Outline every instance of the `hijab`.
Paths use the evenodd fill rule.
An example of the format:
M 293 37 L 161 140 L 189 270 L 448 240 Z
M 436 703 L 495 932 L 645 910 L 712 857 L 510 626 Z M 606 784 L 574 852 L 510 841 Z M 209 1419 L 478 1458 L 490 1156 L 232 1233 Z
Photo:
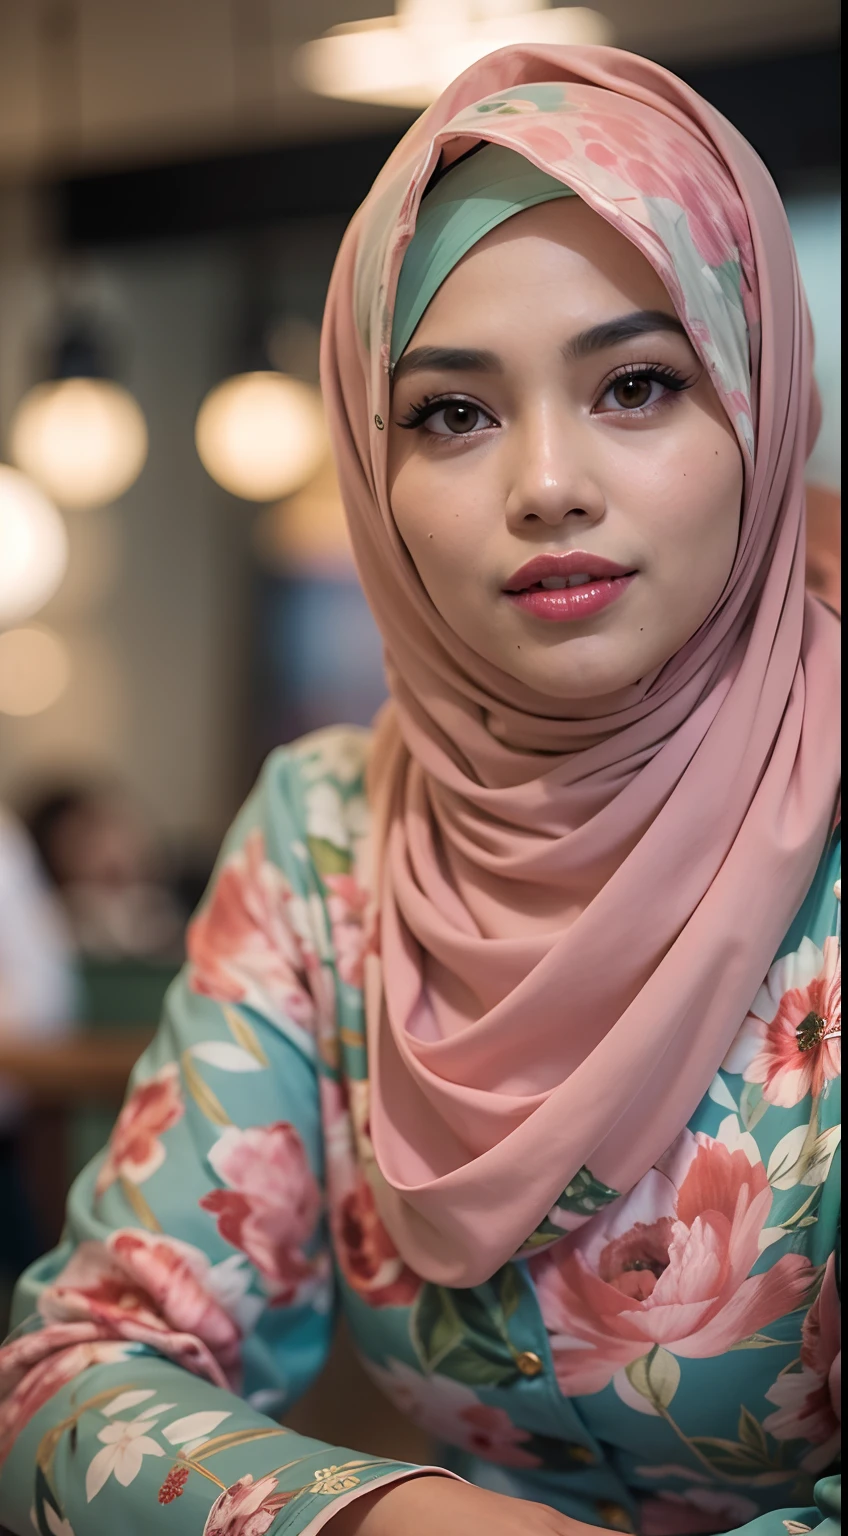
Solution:
M 777 191 L 756 153 L 714 109 L 661 67 L 614 49 L 531 47 L 506 48 L 472 67 L 418 120 L 389 159 L 343 240 L 330 286 L 322 345 L 322 382 L 359 576 L 383 636 L 390 699 L 377 723 L 368 775 L 375 825 L 379 952 L 366 977 L 374 1195 L 402 1258 L 426 1280 L 463 1288 L 481 1283 L 518 1252 L 551 1212 L 554 1235 L 577 1228 L 603 1202 L 631 1189 L 667 1150 L 703 1098 L 815 876 L 838 796 L 838 638 L 836 620 L 804 592 L 804 466 L 818 428 L 811 331 L 789 229 Z M 734 427 L 746 469 L 737 555 L 724 592 L 695 635 L 661 668 L 613 696 L 577 704 L 534 692 L 478 655 L 448 628 L 425 591 L 394 524 L 386 482 L 395 292 L 428 185 L 482 142 L 510 150 L 576 194 L 631 242 L 657 270 Z M 533 921 L 559 891 L 570 919 Z

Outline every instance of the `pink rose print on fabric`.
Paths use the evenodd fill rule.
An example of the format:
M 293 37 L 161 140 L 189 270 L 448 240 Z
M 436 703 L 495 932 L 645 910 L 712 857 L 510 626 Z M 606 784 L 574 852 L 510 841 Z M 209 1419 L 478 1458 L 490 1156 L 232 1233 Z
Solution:
M 821 951 L 806 937 L 797 951 L 773 964 L 737 1037 L 722 1064 L 725 1071 L 742 1075 L 746 1082 L 763 1084 L 763 1098 L 773 1105 L 791 1109 L 808 1095 L 819 1096 L 829 1083 L 841 1074 L 841 957 L 839 941 L 828 936 Z
M 291 1499 L 291 1494 L 277 1492 L 277 1477 L 270 1475 L 254 1481 L 252 1474 L 247 1474 L 219 1495 L 210 1511 L 203 1529 L 203 1536 L 264 1536 L 273 1523 L 279 1510 Z
M 209 1192 L 200 1199 L 200 1207 L 216 1216 L 219 1235 L 245 1254 L 264 1279 L 275 1305 L 291 1305 L 306 1282 L 315 1282 L 317 1266 L 303 1253 L 303 1245 L 312 1237 L 321 1212 L 321 1193 L 297 1130 L 285 1121 L 263 1127 L 227 1128 L 207 1155 L 209 1163 L 226 1188 Z
M 552 1349 L 557 1380 L 566 1396 L 598 1392 L 656 1345 L 683 1359 L 717 1356 L 802 1304 L 815 1275 L 808 1258 L 785 1254 L 765 1274 L 750 1275 L 759 1256 L 758 1239 L 768 1217 L 772 1196 L 762 1162 L 751 1164 L 744 1150 L 731 1150 L 718 1140 L 684 1131 L 665 1158 L 628 1195 L 531 1264 Z
M 144 1183 L 165 1161 L 165 1150 L 159 1138 L 182 1118 L 184 1107 L 180 1089 L 179 1070 L 176 1063 L 168 1063 L 153 1077 L 135 1087 L 123 1107 L 111 1134 L 104 1162 L 97 1177 L 95 1194 L 101 1195 L 121 1176 L 136 1184 Z
M 373 1192 L 363 1172 L 355 1148 L 351 1108 L 357 1121 L 362 1156 L 373 1157 L 367 1119 L 367 1085 L 363 1083 L 338 1084 L 325 1077 L 321 1081 L 321 1095 L 324 1117 L 331 1232 L 336 1260 L 348 1285 L 371 1307 L 411 1305 L 423 1283 L 404 1263 L 379 1216 Z
M 224 1387 L 238 1382 L 242 1331 L 234 1314 L 214 1295 L 211 1265 L 203 1253 L 177 1240 L 132 1229 L 120 1229 L 110 1234 L 106 1244 L 85 1241 L 77 1248 L 68 1263 L 39 1299 L 39 1312 L 47 1323 L 93 1323 L 99 1335 L 147 1344 L 189 1370 Z
M 187 950 L 190 963 L 189 982 L 193 990 L 223 1003 L 245 1003 L 280 1024 L 290 1019 L 307 1029 L 314 1023 L 314 1005 L 307 979 L 310 959 L 295 936 L 288 909 L 293 893 L 282 872 L 265 857 L 264 837 L 258 829 L 247 836 L 243 847 L 224 862 L 208 901 L 188 927 Z
M 813 1448 L 802 1460 L 802 1466 L 814 1476 L 823 1473 L 838 1457 L 841 1444 L 841 1345 L 840 1308 L 835 1278 L 835 1260 L 830 1256 L 821 1292 L 807 1314 L 803 1327 L 799 1370 L 789 1370 L 781 1374 L 764 1396 L 778 1409 L 764 1420 L 763 1428 L 778 1440 L 799 1440 L 809 1442 Z
M 685 135 L 673 130 L 661 141 L 650 135 L 625 105 L 617 115 L 609 114 L 596 127 L 586 123 L 578 129 L 588 161 L 614 172 L 644 196 L 669 199 L 684 210 L 694 246 L 707 264 L 714 268 L 738 257 L 746 270 L 751 270 L 752 252 L 750 233 L 746 225 L 728 223 L 728 214 L 734 203 L 716 168 L 716 175 L 712 186 L 704 176 L 702 166 L 695 164 Z
M 371 1188 L 360 1176 L 354 1185 L 331 1210 L 331 1222 L 334 1235 L 336 1256 L 346 1280 L 354 1291 L 371 1306 L 408 1306 L 414 1301 L 421 1287 L 421 1280 L 403 1262 L 379 1217 Z
M 352 875 L 331 875 L 323 878 L 329 894 L 327 903 L 338 973 L 342 980 L 354 987 L 362 987 L 365 955 L 373 948 L 373 924 L 370 913 L 370 895 Z
M 515 1425 L 506 1411 L 482 1404 L 469 1387 L 450 1378 L 436 1374 L 426 1376 L 396 1359 L 390 1359 L 385 1368 L 364 1360 L 368 1373 L 391 1402 L 432 1437 L 509 1468 L 534 1468 L 540 1465 L 540 1458 L 523 1447 L 532 1438 L 528 1432 Z
M 760 1513 L 759 1507 L 749 1498 L 733 1492 L 708 1488 L 691 1488 L 682 1493 L 664 1492 L 655 1497 L 645 1499 L 641 1505 L 639 1527 L 641 1536 L 712 1536 L 716 1532 L 732 1530 L 748 1523 Z
M 4 1463 L 23 1428 L 55 1393 L 91 1366 L 125 1360 L 129 1353 L 125 1345 L 95 1339 L 95 1330 L 88 1325 L 76 1326 L 57 1326 L 24 1336 L 7 1344 L 0 1352 L 0 1468 Z M 88 1340 L 80 1341 L 80 1335 L 88 1333 Z

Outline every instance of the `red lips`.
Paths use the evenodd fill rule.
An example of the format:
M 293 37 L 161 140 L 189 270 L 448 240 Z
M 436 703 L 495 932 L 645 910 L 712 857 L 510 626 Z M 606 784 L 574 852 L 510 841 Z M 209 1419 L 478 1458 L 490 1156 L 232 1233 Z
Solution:
M 531 559 L 510 577 L 502 589 L 506 592 L 521 592 L 551 577 L 566 578 L 577 575 L 610 580 L 633 574 L 632 570 L 598 555 L 579 550 L 566 552 L 542 554 Z

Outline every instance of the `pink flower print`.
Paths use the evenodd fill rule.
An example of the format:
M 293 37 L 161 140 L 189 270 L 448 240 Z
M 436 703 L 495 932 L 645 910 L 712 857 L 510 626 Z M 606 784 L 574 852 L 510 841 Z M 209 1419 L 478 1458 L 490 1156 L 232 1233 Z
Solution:
M 277 1477 L 269 1475 L 254 1481 L 252 1474 L 246 1474 L 218 1496 L 210 1511 L 201 1536 L 264 1536 L 273 1523 L 279 1511 L 293 1495 L 277 1492 Z
M 578 131 L 584 142 L 586 159 L 615 174 L 643 196 L 668 199 L 684 210 L 694 245 L 706 263 L 715 268 L 738 256 L 746 270 L 750 270 L 752 255 L 750 232 L 736 219 L 731 187 L 725 184 L 722 174 L 706 154 L 697 156 L 686 136 L 669 125 L 669 133 L 662 141 L 649 135 L 623 102 L 616 109 L 593 122 L 587 113 Z
M 287 1305 L 294 1301 L 305 1282 L 316 1279 L 315 1265 L 301 1250 L 313 1234 L 321 1211 L 321 1194 L 300 1137 L 292 1125 L 282 1122 L 243 1130 L 228 1126 L 208 1154 L 209 1163 L 226 1188 L 203 1195 L 199 1206 L 217 1217 L 219 1235 L 245 1254 L 266 1281 L 276 1305 Z
M 134 1229 L 119 1229 L 110 1234 L 106 1244 L 87 1242 L 80 1244 L 65 1267 L 40 1297 L 39 1310 L 46 1322 L 91 1322 L 103 1336 L 149 1344 L 187 1369 L 225 1387 L 238 1379 L 242 1331 L 236 1318 L 213 1293 L 209 1260 L 197 1249 L 171 1238 Z
M 82 1333 L 95 1333 L 91 1325 L 57 1326 L 12 1341 L 0 1350 L 0 1387 L 4 1394 L 0 1407 L 0 1468 L 6 1460 L 18 1436 L 38 1411 L 65 1385 L 93 1365 L 118 1362 L 127 1358 L 128 1351 L 125 1345 L 91 1338 L 87 1341 L 73 1342 Z
M 783 1372 L 764 1396 L 778 1409 L 764 1420 L 763 1428 L 779 1440 L 799 1440 L 809 1442 L 813 1448 L 802 1460 L 803 1467 L 813 1475 L 821 1475 L 838 1458 L 841 1442 L 840 1379 L 841 1375 L 841 1345 L 840 1310 L 835 1277 L 835 1260 L 830 1256 L 821 1291 L 807 1314 L 803 1327 L 800 1360 L 801 1369 Z
M 368 1121 L 368 1085 L 364 1082 L 337 1083 L 323 1076 L 321 1084 L 331 1228 L 335 1256 L 346 1281 L 361 1299 L 373 1307 L 411 1305 L 420 1290 L 422 1281 L 406 1266 L 381 1220 L 372 1190 L 355 1150 L 368 1166 L 373 1160 Z
M 225 861 L 206 905 L 189 926 L 187 934 L 190 986 L 197 992 L 226 1003 L 246 1003 L 281 1025 L 288 1018 L 306 1028 L 312 1025 L 315 1010 L 306 979 L 310 959 L 294 932 L 288 909 L 293 892 L 279 868 L 265 858 L 263 833 L 256 828 L 246 839 L 243 847 Z
M 356 1293 L 371 1306 L 408 1306 L 415 1300 L 421 1287 L 421 1280 L 406 1266 L 379 1217 L 371 1188 L 363 1176 L 359 1175 L 354 1184 L 333 1206 L 331 1217 L 336 1255 L 345 1278 Z
M 724 1071 L 741 1074 L 747 1082 L 763 1084 L 763 1098 L 773 1105 L 791 1109 L 810 1094 L 817 1098 L 831 1081 L 841 1074 L 841 958 L 838 940 L 828 936 L 821 951 L 806 937 L 797 951 L 774 964 L 724 1062 Z
M 121 1176 L 136 1184 L 144 1183 L 165 1161 L 165 1150 L 159 1138 L 182 1117 L 184 1106 L 180 1090 L 179 1071 L 176 1063 L 168 1063 L 154 1076 L 134 1088 L 123 1107 L 111 1134 L 105 1159 L 97 1177 L 96 1194 L 101 1195 Z
M 713 1533 L 732 1530 L 748 1523 L 760 1513 L 759 1507 L 750 1499 L 740 1494 L 723 1490 L 707 1488 L 690 1488 L 679 1494 L 668 1491 L 643 1500 L 640 1511 L 639 1529 L 642 1536 L 713 1536 Z
M 560 130 L 553 128 L 542 118 L 539 120 L 522 126 L 521 139 L 522 152 L 526 149 L 533 155 L 546 162 L 552 175 L 557 176 L 561 173 L 564 185 L 568 185 L 567 169 L 573 153 L 572 146 Z
M 364 960 L 372 946 L 374 925 L 369 913 L 371 899 L 367 890 L 360 885 L 353 875 L 325 876 L 325 884 L 329 892 L 328 908 L 338 973 L 342 980 L 355 988 L 363 985 Z
M 511 1468 L 534 1468 L 540 1465 L 540 1458 L 524 1448 L 531 1437 L 527 1431 L 515 1425 L 506 1410 L 483 1405 L 468 1386 L 436 1373 L 427 1376 L 395 1359 L 390 1359 L 386 1368 L 364 1361 L 369 1374 L 390 1401 L 426 1433 L 441 1441 L 458 1447 L 472 1454 Z
M 566 1395 L 597 1392 L 656 1345 L 681 1358 L 716 1357 L 801 1304 L 815 1275 L 807 1257 L 785 1254 L 766 1274 L 750 1274 L 759 1256 L 758 1241 L 773 1198 L 762 1162 L 751 1164 L 744 1150 L 731 1150 L 718 1140 L 684 1131 L 659 1166 L 648 1173 L 629 1195 L 531 1263 L 545 1322 L 549 1332 L 557 1379 Z
M 167 1504 L 182 1496 L 189 1475 L 190 1469 L 185 1465 L 172 1468 L 167 1475 L 159 1491 L 158 1500 L 159 1504 Z

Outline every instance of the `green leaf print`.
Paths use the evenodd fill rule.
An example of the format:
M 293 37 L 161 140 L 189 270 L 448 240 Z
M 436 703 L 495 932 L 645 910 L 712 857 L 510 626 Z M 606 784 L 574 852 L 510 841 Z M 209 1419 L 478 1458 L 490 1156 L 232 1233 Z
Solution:
M 737 1431 L 740 1443 L 747 1447 L 764 1460 L 768 1460 L 769 1453 L 766 1435 L 760 1423 L 746 1407 L 742 1405 L 739 1418 Z
M 748 1482 L 755 1486 L 777 1486 L 798 1478 L 798 1468 L 792 1441 L 773 1445 L 758 1419 L 742 1404 L 737 1428 L 738 1440 L 734 1441 L 717 1437 L 695 1436 L 687 1442 L 703 1462 L 723 1479 L 732 1482 Z
M 34 1508 L 35 1524 L 40 1536 L 53 1536 L 53 1532 L 61 1528 L 64 1517 L 47 1480 L 41 1468 L 37 1466 L 35 1479 Z M 54 1516 L 54 1522 L 50 1522 L 46 1514 L 47 1507 L 51 1510 Z
M 588 1168 L 582 1167 L 569 1183 L 556 1202 L 556 1207 L 577 1214 L 588 1216 L 594 1215 L 606 1205 L 619 1198 L 619 1192 L 606 1185 L 592 1175 Z
M 504 1267 L 499 1276 L 498 1294 L 500 1306 L 505 1320 L 509 1318 L 516 1311 L 520 1301 L 520 1287 L 517 1270 L 511 1264 Z
M 657 1411 L 667 1409 L 675 1396 L 680 1382 L 681 1374 L 680 1365 L 674 1356 L 660 1346 L 655 1346 L 649 1353 L 626 1367 L 626 1374 L 632 1387 Z
M 776 1339 L 760 1333 L 756 1333 L 730 1347 L 732 1351 L 771 1348 L 776 1346 L 785 1347 L 787 1341 L 782 1339 Z
M 572 1179 L 557 1201 L 554 1209 L 560 1208 L 582 1216 L 591 1216 L 619 1197 L 619 1192 L 597 1180 L 586 1167 L 582 1167 Z M 565 1229 L 548 1215 L 540 1222 L 518 1250 L 520 1255 L 548 1246 L 565 1236 Z
M 307 844 L 315 866 L 320 875 L 347 874 L 352 866 L 352 858 L 349 851 L 340 848 L 323 837 L 307 836 Z
M 719 266 L 712 269 L 719 284 L 728 301 L 738 307 L 741 303 L 742 283 L 742 270 L 740 262 L 731 258 Z
M 522 85 L 509 88 L 495 98 L 475 104 L 472 110 L 478 114 L 502 113 L 509 110 L 515 111 L 512 102 L 517 102 L 520 110 L 531 103 L 541 112 L 556 112 L 566 103 L 566 90 L 564 84 L 549 82 Z
M 739 1113 L 745 1130 L 751 1133 L 768 1109 L 768 1101 L 763 1098 L 762 1085 L 758 1083 L 748 1083 L 743 1090 L 740 1099 Z
M 428 1283 L 423 1286 L 410 1315 L 410 1336 L 417 1355 L 425 1371 L 439 1373 L 472 1386 L 503 1386 L 515 1380 L 520 1374 L 516 1362 L 519 1352 L 509 1340 L 507 1321 L 517 1308 L 520 1297 L 520 1283 L 513 1265 L 507 1265 L 484 1286 L 467 1290 L 451 1290 Z

